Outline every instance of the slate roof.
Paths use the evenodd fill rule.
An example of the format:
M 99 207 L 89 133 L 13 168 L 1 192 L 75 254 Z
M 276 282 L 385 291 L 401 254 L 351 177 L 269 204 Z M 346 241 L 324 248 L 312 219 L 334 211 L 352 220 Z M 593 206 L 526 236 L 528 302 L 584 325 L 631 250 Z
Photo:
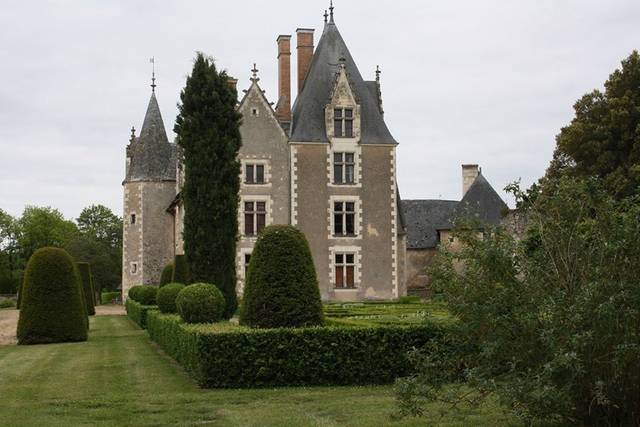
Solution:
M 463 216 L 473 218 L 482 224 L 495 225 L 501 221 L 504 210 L 508 208 L 505 203 L 480 172 L 461 201 L 435 200 L 402 200 L 401 205 L 405 220 L 407 232 L 407 249 L 423 249 L 436 247 L 438 243 L 438 230 L 448 230 L 452 228 L 455 219 Z
M 131 161 L 128 173 L 125 179 L 126 182 L 141 181 L 176 181 L 176 167 L 177 149 L 176 144 L 169 143 L 155 93 L 152 93 L 139 136 L 133 140 L 129 148 L 131 155 Z
M 363 79 L 347 47 L 334 22 L 331 21 L 325 24 L 324 30 L 313 56 L 308 74 L 304 82 L 302 90 L 298 96 L 293 107 L 290 140 L 296 142 L 328 142 L 325 126 L 325 117 L 324 108 L 330 101 L 331 92 L 333 88 L 342 57 L 355 96 L 361 107 L 361 144 L 397 144 L 387 127 L 380 111 L 377 96 L 372 93 Z
M 448 223 L 452 213 L 459 202 L 447 200 L 401 200 L 401 206 L 407 233 L 407 249 L 418 249 L 433 248 L 437 246 L 438 242 L 437 230 Z

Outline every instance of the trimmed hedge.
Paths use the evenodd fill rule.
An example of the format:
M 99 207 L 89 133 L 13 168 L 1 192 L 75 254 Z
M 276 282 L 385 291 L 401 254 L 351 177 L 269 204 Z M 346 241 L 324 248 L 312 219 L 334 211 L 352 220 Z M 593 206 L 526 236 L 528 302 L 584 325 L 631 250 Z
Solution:
M 172 282 L 174 268 L 173 267 L 173 263 L 170 263 L 166 265 L 162 271 L 161 276 L 159 287 L 162 287 Z
M 185 285 L 178 283 L 169 283 L 164 286 L 159 288 L 156 297 L 157 303 L 159 310 L 163 313 L 177 313 L 176 299 L 181 290 L 185 288 Z
M 189 269 L 185 255 L 176 255 L 174 260 L 173 267 L 173 274 L 171 280 L 172 283 L 181 283 L 187 285 L 189 285 L 191 282 Z
M 23 293 L 17 331 L 18 344 L 29 344 L 82 341 L 87 341 L 87 319 L 82 298 L 81 285 L 73 259 L 64 249 L 45 247 L 37 250 L 30 258 L 26 267 L 22 289 Z
M 139 296 L 139 292 L 143 285 L 137 285 L 130 287 L 127 294 L 128 298 L 134 300 L 134 301 L 138 301 Z
M 158 289 L 158 287 L 150 285 L 138 285 L 130 288 L 128 292 L 129 299 L 131 299 L 144 305 L 156 305 L 156 296 Z
M 85 262 L 76 263 L 80 276 L 82 283 L 87 313 L 89 315 L 95 315 L 95 294 L 93 285 L 92 276 L 89 263 Z
M 253 329 L 225 324 L 206 325 L 189 325 L 181 321 L 179 316 L 150 311 L 147 318 L 147 329 L 150 336 L 166 352 L 179 362 L 201 386 L 209 388 L 258 387 L 315 385 L 359 385 L 392 383 L 396 378 L 411 374 L 413 370 L 408 358 L 408 351 L 422 347 L 429 341 L 443 336 L 445 329 L 436 325 L 367 327 L 359 328 L 322 327 L 304 328 Z
M 154 305 L 143 305 L 131 299 L 127 299 L 125 306 L 127 313 L 128 317 L 141 327 L 143 329 L 145 329 L 147 325 L 147 321 L 149 313 L 150 312 L 156 311 L 158 307 Z
M 201 283 L 197 283 L 188 286 L 181 290 L 177 296 L 175 303 L 178 312 L 183 320 L 188 323 L 211 323 L 220 321 L 224 313 L 226 304 L 224 296 L 220 290 L 214 284 Z
M 260 234 L 251 256 L 243 298 L 243 308 L 241 312 L 241 323 L 255 328 L 300 327 L 323 325 L 323 314 L 317 277 L 309 245 L 303 233 L 295 227 L 286 225 L 273 225 L 265 228 Z
M 120 299 L 121 295 L 121 292 L 103 292 L 101 295 L 101 304 L 111 304 L 111 302 L 115 299 Z

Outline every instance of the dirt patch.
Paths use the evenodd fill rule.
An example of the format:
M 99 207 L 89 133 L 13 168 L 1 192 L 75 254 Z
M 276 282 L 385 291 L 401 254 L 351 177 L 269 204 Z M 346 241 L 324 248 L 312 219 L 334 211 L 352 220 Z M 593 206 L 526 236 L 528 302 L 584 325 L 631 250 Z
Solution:
M 0 312 L 0 345 L 9 345 L 17 343 L 16 335 L 16 331 L 18 319 L 19 311 L 15 309 L 2 309 Z
M 95 307 L 96 315 L 100 316 L 107 315 L 125 315 L 126 311 L 123 305 L 99 305 Z

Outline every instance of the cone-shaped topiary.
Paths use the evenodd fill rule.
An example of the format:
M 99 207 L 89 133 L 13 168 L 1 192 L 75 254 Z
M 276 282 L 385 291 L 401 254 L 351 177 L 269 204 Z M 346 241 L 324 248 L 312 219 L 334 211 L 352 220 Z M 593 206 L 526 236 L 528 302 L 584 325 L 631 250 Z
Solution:
M 186 259 L 184 255 L 176 255 L 173 266 L 173 274 L 171 282 L 174 283 L 181 283 L 186 285 L 190 284 L 190 276 L 188 266 Z
M 78 270 L 82 282 L 86 306 L 88 316 L 89 315 L 95 315 L 95 294 L 93 286 L 92 276 L 89 263 L 83 262 L 78 262 L 77 265 Z
M 181 290 L 176 299 L 176 303 L 177 311 L 185 322 L 190 323 L 213 323 L 221 320 L 225 309 L 225 300 L 223 294 L 215 285 L 203 283 L 197 283 L 188 286 Z
M 87 341 L 87 319 L 83 307 L 81 284 L 72 257 L 63 249 L 47 247 L 37 250 L 28 261 L 24 276 L 22 304 L 18 323 L 17 336 L 19 344 L 29 344 L 63 342 Z
M 252 327 L 262 328 L 285 327 L 302 327 L 323 324 L 323 313 L 316 273 L 308 243 L 303 233 L 294 227 L 285 225 L 273 225 L 265 228 L 258 238 L 251 257 L 244 294 L 244 304 L 241 316 L 241 322 Z
M 159 309 L 162 313 L 177 313 L 176 303 L 176 299 L 179 293 L 186 285 L 179 283 L 170 283 L 158 289 L 156 297 L 157 304 Z
M 170 263 L 165 266 L 161 274 L 161 277 L 159 286 L 162 287 L 170 283 L 172 283 L 173 273 L 174 268 L 173 267 L 173 263 Z

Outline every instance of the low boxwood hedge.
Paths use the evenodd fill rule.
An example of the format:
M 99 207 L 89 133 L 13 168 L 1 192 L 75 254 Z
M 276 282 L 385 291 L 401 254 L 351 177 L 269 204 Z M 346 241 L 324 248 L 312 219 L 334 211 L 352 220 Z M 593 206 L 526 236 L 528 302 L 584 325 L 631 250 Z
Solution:
M 121 292 L 120 292 L 114 291 L 116 292 L 103 292 L 101 295 L 101 304 L 111 304 L 114 300 L 117 301 L 121 298 Z
M 125 307 L 129 318 L 130 318 L 137 324 L 142 328 L 145 329 L 147 325 L 148 313 L 158 309 L 158 307 L 154 305 L 143 305 L 130 298 L 126 300 Z
M 180 320 L 180 316 L 162 314 L 156 310 L 147 313 L 147 329 L 152 339 L 187 370 L 201 386 L 209 388 L 258 387 L 316 385 L 358 385 L 391 383 L 398 377 L 409 375 L 413 371 L 407 356 L 410 349 L 422 347 L 431 340 L 440 338 L 445 331 L 444 327 L 430 324 L 406 326 L 285 328 L 269 329 L 252 329 L 240 326 L 219 324 L 213 325 L 189 325 Z

